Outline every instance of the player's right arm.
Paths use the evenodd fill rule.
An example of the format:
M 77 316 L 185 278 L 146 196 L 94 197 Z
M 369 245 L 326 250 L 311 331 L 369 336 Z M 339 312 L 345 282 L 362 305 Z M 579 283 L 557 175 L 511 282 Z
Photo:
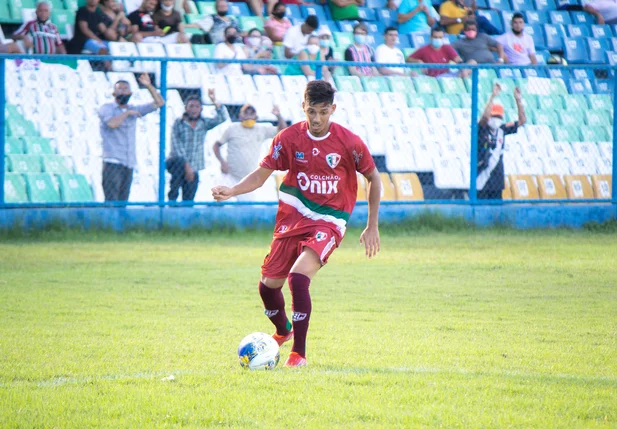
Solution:
M 272 173 L 274 171 L 259 166 L 257 169 L 243 178 L 239 183 L 232 187 L 218 186 L 212 188 L 212 194 L 215 201 L 220 202 L 235 196 L 249 193 L 261 187 Z

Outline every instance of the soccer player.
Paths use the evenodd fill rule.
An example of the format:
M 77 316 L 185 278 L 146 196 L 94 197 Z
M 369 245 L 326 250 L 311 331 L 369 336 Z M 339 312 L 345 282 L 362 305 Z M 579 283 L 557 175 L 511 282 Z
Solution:
M 359 238 L 369 259 L 379 252 L 378 212 L 381 190 L 380 177 L 368 148 L 359 137 L 340 125 L 329 121 L 337 107 L 333 104 L 335 90 L 328 82 L 316 80 L 308 83 L 304 95 L 303 108 L 307 119 L 278 133 L 273 140 L 269 153 L 261 162 L 259 167 L 233 187 L 217 186 L 211 190 L 216 201 L 224 201 L 231 197 L 250 192 L 262 186 L 274 170 L 288 170 L 279 191 L 279 205 L 273 239 L 269 254 L 265 257 L 259 289 L 267 315 L 277 329 L 273 337 L 279 345 L 293 338 L 292 350 L 285 364 L 288 368 L 306 366 L 306 339 L 312 307 L 309 289 L 311 280 L 340 244 L 345 234 L 347 222 L 355 205 L 357 194 L 357 171 L 365 176 L 369 184 L 367 226 Z M 286 278 L 292 294 L 292 323 L 287 318 L 282 290 Z

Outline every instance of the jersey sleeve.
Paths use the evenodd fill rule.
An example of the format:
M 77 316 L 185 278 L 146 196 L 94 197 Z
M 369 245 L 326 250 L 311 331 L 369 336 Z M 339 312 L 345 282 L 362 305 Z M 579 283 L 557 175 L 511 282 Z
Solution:
M 289 152 L 288 143 L 286 145 L 280 133 L 274 137 L 268 153 L 262 160 L 259 165 L 263 168 L 274 170 L 284 171 L 289 169 L 288 150 Z
M 372 172 L 376 167 L 374 161 L 370 152 L 366 144 L 357 136 L 354 142 L 352 154 L 354 159 L 356 171 L 363 175 L 366 175 Z

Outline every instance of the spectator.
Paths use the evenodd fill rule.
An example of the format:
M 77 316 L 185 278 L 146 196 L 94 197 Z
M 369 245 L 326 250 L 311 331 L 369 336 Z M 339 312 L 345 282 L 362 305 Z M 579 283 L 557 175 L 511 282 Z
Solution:
M 322 56 L 319 37 L 315 35 L 310 35 L 308 42 L 307 47 L 292 59 L 300 61 L 322 61 L 326 59 Z M 303 75 L 307 77 L 315 77 L 317 65 L 298 65 L 294 64 L 287 66 L 285 73 L 287 75 Z M 322 68 L 322 80 L 330 80 L 331 76 L 327 66 L 323 65 Z
M 334 61 L 334 53 L 332 47 L 332 34 L 327 26 L 322 26 L 317 30 L 317 35 L 319 39 L 320 51 L 320 57 L 328 61 Z M 328 73 L 331 77 L 332 72 L 337 67 L 332 66 L 327 68 Z
M 213 147 L 214 153 L 221 165 L 221 169 L 222 173 L 230 175 L 235 184 L 241 180 L 244 176 L 257 168 L 260 160 L 260 149 L 264 140 L 273 138 L 276 134 L 284 129 L 287 125 L 280 112 L 277 106 L 274 106 L 272 113 L 278 118 L 278 128 L 270 124 L 258 124 L 256 111 L 254 107 L 248 104 L 241 107 L 239 115 L 240 123 L 234 123 L 225 131 L 220 140 L 215 143 Z M 228 143 L 227 160 L 221 156 L 220 147 Z
M 164 39 L 169 43 L 189 43 L 189 37 L 185 34 L 183 21 L 179 12 L 174 9 L 174 0 L 160 0 L 160 9 L 155 12 L 153 16 L 154 24 L 164 32 L 166 36 Z
M 366 0 L 329 0 L 328 3 L 333 20 L 337 21 L 344 20 L 356 20 L 360 19 L 358 6 L 364 6 Z
M 448 33 L 458 35 L 463 28 L 465 23 L 471 21 L 476 22 L 479 32 L 491 35 L 499 35 L 502 33 L 496 28 L 483 16 L 476 16 L 476 1 L 472 0 L 470 8 L 466 7 L 462 0 L 448 0 L 441 4 L 439 12 L 440 16 L 440 24 L 446 27 Z
M 309 36 L 315 32 L 319 26 L 318 18 L 314 15 L 308 15 L 304 23 L 289 28 L 284 37 L 283 44 L 285 49 L 284 53 L 286 58 L 292 58 L 297 55 L 306 47 Z
M 237 33 L 240 33 L 240 30 L 237 17 L 228 15 L 228 7 L 229 8 L 227 0 L 216 0 L 215 5 L 217 14 L 210 15 L 198 22 L 198 26 L 205 32 L 208 33 L 210 40 L 212 44 L 217 44 L 225 41 L 225 30 L 229 27 L 235 28 Z
M 398 16 L 397 21 L 399 25 L 398 28 L 400 34 L 409 34 L 417 32 L 428 32 L 440 19 L 439 15 L 432 5 L 430 0 L 402 0 L 398 9 Z
M 377 63 L 394 63 L 405 64 L 405 58 L 402 52 L 396 45 L 399 41 L 398 30 L 394 27 L 386 27 L 384 34 L 384 44 L 378 46 L 375 52 L 375 58 Z M 378 67 L 378 71 L 383 75 L 388 76 L 406 76 L 410 73 L 403 68 L 395 67 Z
M 462 63 L 462 59 L 454 49 L 450 45 L 444 44 L 445 38 L 443 27 L 437 26 L 431 30 L 431 43 L 417 50 L 407 58 L 407 62 L 412 63 L 441 64 L 448 64 L 449 62 Z M 433 77 L 444 76 L 452 76 L 448 69 L 442 68 L 440 69 L 427 69 L 426 74 Z M 469 72 L 465 71 L 456 74 L 462 77 L 466 77 Z
M 230 26 L 225 29 L 225 41 L 216 45 L 214 52 L 214 58 L 219 59 L 246 59 L 246 55 L 243 46 L 237 42 L 239 42 L 238 31 L 232 26 Z M 219 74 L 234 75 L 242 75 L 244 67 L 237 63 L 215 63 L 216 72 Z
M 501 90 L 499 84 L 495 84 L 482 116 L 479 121 L 478 136 L 478 156 L 477 197 L 481 199 L 501 199 L 504 186 L 504 178 L 503 149 L 506 135 L 516 133 L 519 127 L 526 123 L 525 111 L 521 99 L 521 92 L 518 87 L 514 89 L 514 97 L 516 101 L 518 112 L 518 122 L 504 123 L 504 107 L 494 103 L 494 99 L 498 96 Z
M 593 15 L 596 19 L 596 23 L 600 25 L 605 24 L 613 25 L 617 23 L 617 2 L 610 0 L 583 0 L 581 9 Z
M 105 39 L 111 41 L 117 41 L 124 42 L 129 35 L 129 30 L 131 26 L 131 23 L 126 16 L 121 3 L 119 3 L 115 0 L 101 0 L 99 8 L 103 14 L 104 21 L 103 22 L 107 29 L 104 35 Z
M 507 61 L 503 48 L 500 43 L 486 34 L 477 32 L 477 24 L 473 21 L 467 21 L 464 26 L 464 30 L 465 38 L 455 41 L 452 46 L 461 56 L 464 62 L 470 63 L 485 64 L 495 63 L 495 59 L 492 52 L 498 52 L 498 62 L 503 63 Z
M 131 40 L 136 43 L 142 42 L 149 43 L 155 43 L 159 42 L 164 43 L 173 43 L 176 37 L 174 36 L 167 36 L 165 32 L 155 24 L 153 17 L 154 12 L 157 6 L 157 0 L 142 0 L 140 8 L 129 14 L 128 17 L 131 23 L 131 32 L 133 35 Z
M 375 54 L 372 48 L 367 43 L 368 28 L 364 23 L 358 23 L 353 28 L 354 43 L 345 50 L 345 61 L 356 62 L 363 62 L 367 63 L 371 62 L 375 62 Z M 348 70 L 351 75 L 360 77 L 367 76 L 376 76 L 380 75 L 376 67 L 364 66 L 349 66 Z
M 95 54 L 101 55 L 105 55 L 109 54 L 107 42 L 103 40 L 107 28 L 104 23 L 105 19 L 103 12 L 98 9 L 99 0 L 87 0 L 85 6 L 79 8 L 76 13 L 76 22 L 74 31 L 75 33 L 73 38 L 69 44 L 69 52 L 79 54 L 85 49 Z
M 216 108 L 216 117 L 206 119 L 202 117 L 202 104 L 198 96 L 194 95 L 188 97 L 185 103 L 185 112 L 182 117 L 176 120 L 172 129 L 171 152 L 169 157 L 166 161 L 166 168 L 171 175 L 170 186 L 168 197 L 169 201 L 176 201 L 179 195 L 179 189 L 182 188 L 182 201 L 193 201 L 199 184 L 199 171 L 205 169 L 204 145 L 207 132 L 225 121 L 229 118 L 226 108 L 216 101 L 214 89 L 208 89 L 208 96 Z
M 67 53 L 56 26 L 50 21 L 51 5 L 45 1 L 38 1 L 36 8 L 36 20 L 25 22 L 12 36 L 12 40 L 22 40 L 27 50 L 32 49 L 33 54 L 65 54 Z
M 272 58 L 272 43 L 269 38 L 263 36 L 260 30 L 256 28 L 250 30 L 246 39 L 244 48 L 247 59 L 259 59 L 266 60 Z M 246 64 L 243 68 L 246 73 L 253 74 L 259 74 L 263 75 L 270 74 L 277 74 L 280 72 L 274 65 Z
M 537 64 L 537 59 L 535 53 L 535 48 L 533 38 L 524 32 L 524 27 L 525 23 L 523 15 L 517 12 L 513 16 L 511 22 L 511 33 L 507 33 L 497 37 L 496 39 L 503 47 L 509 63 L 516 65 L 522 65 Z
M 265 22 L 264 29 L 267 35 L 273 43 L 277 44 L 282 43 L 284 36 L 288 29 L 292 27 L 291 21 L 286 16 L 286 4 L 279 2 L 274 5 L 272 13 L 269 19 Z
M 128 82 L 122 80 L 115 82 L 114 91 L 115 102 L 102 105 L 99 110 L 98 114 L 101 122 L 100 131 L 103 143 L 103 188 L 106 201 L 128 201 L 133 174 L 133 170 L 136 165 L 136 122 L 138 118 L 155 111 L 166 103 L 151 82 L 148 74 L 144 73 L 138 79 L 139 83 L 146 87 L 154 99 L 153 103 L 138 105 L 128 104 L 132 93 Z

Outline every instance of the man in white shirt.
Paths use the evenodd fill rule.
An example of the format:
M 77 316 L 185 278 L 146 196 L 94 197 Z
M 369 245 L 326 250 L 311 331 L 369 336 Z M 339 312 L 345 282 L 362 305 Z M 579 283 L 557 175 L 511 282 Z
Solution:
M 536 53 L 533 38 L 528 34 L 524 32 L 524 27 L 525 23 L 523 15 L 517 12 L 513 16 L 511 22 L 511 32 L 506 33 L 497 37 L 496 40 L 501 44 L 508 59 L 508 63 L 515 65 L 522 65 L 537 64 Z
M 225 37 L 225 41 L 216 45 L 214 53 L 214 59 L 234 59 L 238 60 L 247 58 L 242 44 L 238 43 L 240 39 L 238 36 L 236 28 L 231 26 L 226 28 L 224 33 Z M 243 66 L 237 63 L 215 63 L 216 73 L 230 75 L 243 75 Z
M 375 52 L 375 63 L 392 63 L 405 64 L 405 57 L 401 50 L 395 46 L 399 41 L 399 37 L 398 30 L 394 27 L 387 27 L 384 33 L 384 44 L 378 46 Z M 378 67 L 378 71 L 385 76 L 405 76 L 410 75 L 406 69 L 397 67 Z
M 313 15 L 309 15 L 303 24 L 299 24 L 288 29 L 283 38 L 283 45 L 285 49 L 285 58 L 292 58 L 306 48 L 309 36 L 315 33 L 315 32 L 319 26 L 319 22 L 317 16 Z

